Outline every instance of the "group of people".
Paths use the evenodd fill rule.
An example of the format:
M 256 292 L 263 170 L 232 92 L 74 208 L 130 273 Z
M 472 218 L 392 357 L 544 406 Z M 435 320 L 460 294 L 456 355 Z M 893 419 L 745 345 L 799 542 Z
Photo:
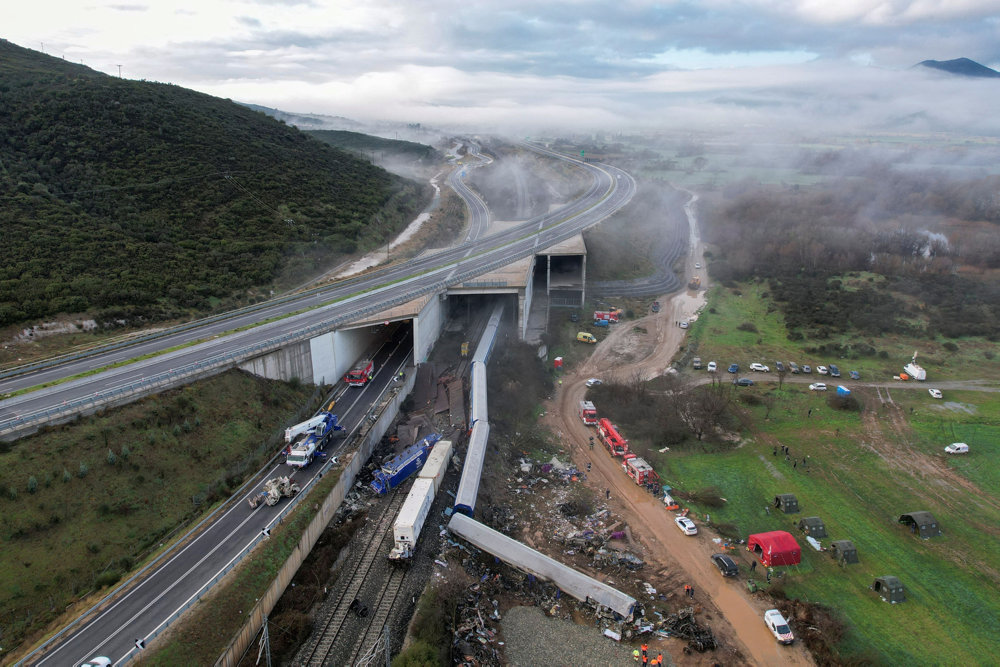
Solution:
M 648 645 L 644 642 L 641 646 L 641 652 L 640 649 L 633 649 L 633 660 L 638 663 L 641 655 L 641 659 L 642 665 L 647 666 L 653 666 L 662 667 L 663 663 L 663 658 L 662 653 L 658 653 L 656 657 L 650 659 L 648 652 Z

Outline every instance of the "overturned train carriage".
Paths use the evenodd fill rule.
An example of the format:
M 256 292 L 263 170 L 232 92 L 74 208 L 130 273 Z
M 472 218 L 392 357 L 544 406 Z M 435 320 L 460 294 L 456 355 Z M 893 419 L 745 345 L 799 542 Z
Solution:
M 551 582 L 565 593 L 581 601 L 595 603 L 611 610 L 628 621 L 632 620 L 637 604 L 636 599 L 610 586 L 561 563 L 468 517 L 457 513 L 452 515 L 448 527 L 451 532 L 480 549 L 493 555 L 511 566 Z

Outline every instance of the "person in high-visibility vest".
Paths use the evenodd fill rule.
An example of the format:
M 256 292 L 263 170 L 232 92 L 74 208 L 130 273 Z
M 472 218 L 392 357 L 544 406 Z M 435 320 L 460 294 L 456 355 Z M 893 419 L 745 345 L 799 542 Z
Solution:
M 639 649 L 634 649 L 632 653 L 634 661 L 638 663 L 639 659 L 640 653 Z

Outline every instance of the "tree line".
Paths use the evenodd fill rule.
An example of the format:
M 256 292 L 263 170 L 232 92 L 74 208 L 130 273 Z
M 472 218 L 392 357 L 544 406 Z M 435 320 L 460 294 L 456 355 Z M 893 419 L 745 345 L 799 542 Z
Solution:
M 345 254 L 376 247 L 385 235 L 403 227 L 431 196 L 426 186 L 407 181 L 258 112 L 224 100 L 171 85 L 119 79 L 0 41 L 0 227 L 5 231 L 0 240 L 0 326 L 35 321 L 61 313 L 87 313 L 103 324 L 175 318 L 262 297 L 282 279 L 296 285 Z
M 710 265 L 713 278 L 727 284 L 756 278 L 769 282 L 771 297 L 780 305 L 792 337 L 823 337 L 852 330 L 875 336 L 890 333 L 954 337 L 972 335 L 996 337 L 1000 320 L 1000 285 L 989 276 L 1000 264 L 1000 178 L 991 176 L 959 181 L 936 172 L 902 173 L 877 165 L 850 177 L 834 178 L 813 186 L 768 186 L 744 181 L 705 197 L 702 212 L 706 238 L 715 248 Z

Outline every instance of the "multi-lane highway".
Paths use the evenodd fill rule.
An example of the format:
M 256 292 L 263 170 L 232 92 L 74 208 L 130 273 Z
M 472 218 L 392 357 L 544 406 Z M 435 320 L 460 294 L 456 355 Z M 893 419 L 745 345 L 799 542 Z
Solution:
M 262 504 L 253 510 L 245 500 L 260 491 L 263 484 L 257 484 L 230 502 L 188 543 L 174 550 L 143 579 L 59 640 L 42 654 L 30 657 L 24 664 L 51 666 L 76 665 L 95 656 L 110 657 L 115 665 L 135 649 L 135 640 L 154 636 L 177 611 L 185 609 L 202 588 L 215 579 L 231 562 L 259 540 L 263 531 L 291 501 L 283 499 L 273 507 Z M 363 388 L 347 388 L 334 407 L 348 435 L 365 420 L 375 400 L 403 367 L 412 349 L 411 330 L 401 325 L 373 356 L 378 369 L 373 380 Z M 277 461 L 263 479 L 290 474 L 304 488 L 321 469 L 322 463 L 318 461 L 304 469 L 298 470 Z M 327 455 L 335 455 L 346 438 L 336 434 L 326 450 Z
M 416 294 L 443 289 L 446 284 L 499 267 L 576 234 L 622 207 L 634 194 L 635 184 L 629 175 L 614 168 L 576 163 L 592 175 L 592 184 L 584 196 L 559 211 L 532 219 L 514 229 L 472 241 L 436 255 L 325 288 L 229 318 L 171 334 L 121 350 L 111 350 L 59 367 L 4 381 L 1 391 L 34 385 L 205 338 L 206 342 L 12 399 L 0 403 L 0 417 L 7 422 L 18 419 L 12 415 L 50 408 L 53 404 L 190 365 L 267 340 L 300 333 L 302 329 L 348 319 Z M 52 665 L 76 664 L 100 654 L 118 661 L 134 649 L 134 641 L 152 636 L 262 534 L 288 502 L 251 509 L 244 500 L 261 489 L 251 487 L 210 520 L 190 542 L 172 551 L 138 583 L 48 646 L 42 654 L 32 655 L 25 664 Z M 411 330 L 404 326 L 378 352 L 379 373 L 365 389 L 351 389 L 338 404 L 338 414 L 349 431 L 363 422 L 373 400 L 405 362 L 412 349 Z M 236 334 L 214 338 L 221 332 L 336 300 L 340 301 Z M 295 473 L 303 487 L 321 466 L 317 465 Z M 482 231 L 489 220 L 486 207 L 471 212 Z M 263 479 L 290 472 L 283 464 L 277 464 Z
M 197 376 L 204 369 L 231 366 L 268 348 L 310 338 L 318 333 L 424 294 L 442 291 L 446 286 L 495 269 L 569 237 L 602 220 L 628 202 L 635 192 L 635 182 L 627 173 L 615 168 L 583 163 L 545 149 L 526 145 L 536 151 L 571 162 L 591 176 L 591 185 L 579 199 L 551 213 L 539 216 L 505 231 L 466 242 L 445 251 L 310 291 L 301 295 L 174 332 L 126 348 L 102 351 L 84 358 L 0 381 L 0 393 L 6 393 L 108 368 L 101 372 L 0 401 L 0 434 L 68 409 L 92 399 L 168 381 L 171 376 Z M 149 355 L 155 356 L 114 368 L 107 367 Z M 226 336 L 220 335 L 243 327 L 252 327 Z M 258 327 L 254 324 L 280 318 Z

